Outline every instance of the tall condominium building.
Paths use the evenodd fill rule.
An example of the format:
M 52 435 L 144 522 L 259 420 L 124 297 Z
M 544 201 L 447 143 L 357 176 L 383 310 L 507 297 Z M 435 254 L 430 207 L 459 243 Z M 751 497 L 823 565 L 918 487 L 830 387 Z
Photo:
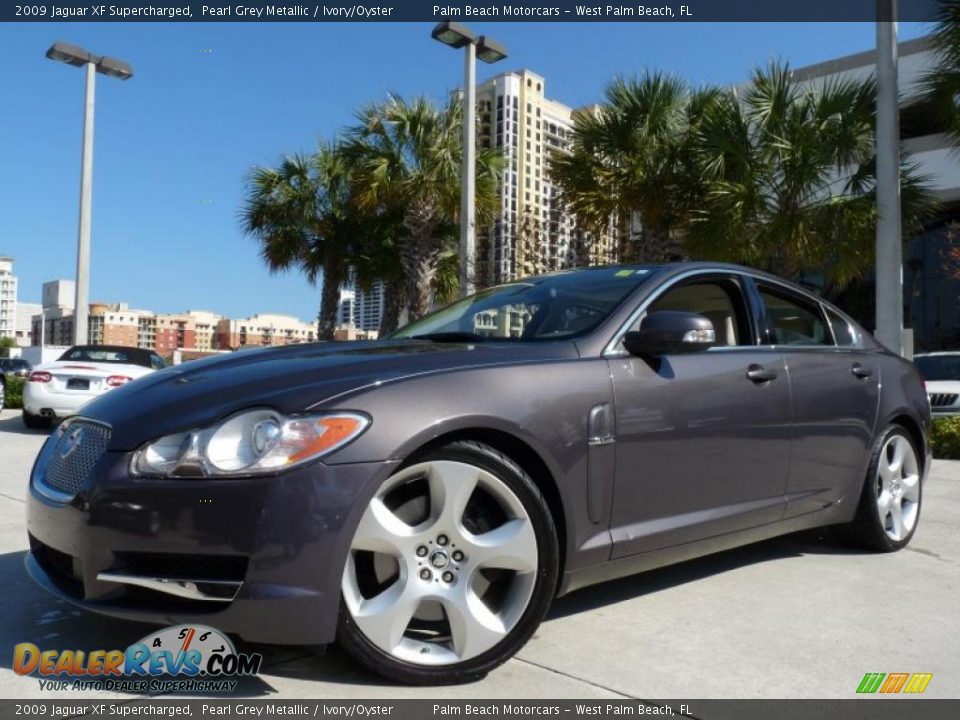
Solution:
M 383 283 L 378 281 L 373 284 L 368 291 L 358 287 L 352 277 L 341 288 L 337 308 L 336 324 L 338 328 L 355 328 L 366 333 L 378 332 L 383 314 L 385 296 Z
M 17 279 L 13 272 L 14 258 L 7 256 L 0 256 L 0 338 L 9 338 L 14 339 L 16 335 Z
M 501 148 L 506 161 L 500 189 L 501 213 L 492 225 L 478 230 L 477 265 L 477 285 L 486 286 L 525 276 L 575 266 L 615 261 L 615 229 L 613 220 L 603 233 L 595 235 L 585 232 L 559 200 L 559 191 L 549 177 L 549 160 L 558 153 L 569 153 L 574 119 L 578 113 L 597 112 L 595 107 L 575 109 L 545 97 L 545 79 L 527 69 L 495 76 L 478 87 L 478 144 L 482 147 Z

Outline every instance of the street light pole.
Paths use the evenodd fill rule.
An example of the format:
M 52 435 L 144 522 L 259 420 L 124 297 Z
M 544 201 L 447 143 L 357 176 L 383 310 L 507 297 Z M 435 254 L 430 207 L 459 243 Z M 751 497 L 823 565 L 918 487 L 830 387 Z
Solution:
M 461 264 L 460 271 L 460 297 L 472 295 L 475 288 L 474 277 L 476 243 L 475 230 L 475 196 L 476 174 L 475 167 L 476 145 L 476 89 L 475 85 L 476 63 L 476 49 L 472 42 L 465 46 L 463 106 L 463 150 L 461 172 L 461 208 L 460 241 Z
M 93 139 L 94 125 L 95 75 L 99 73 L 127 81 L 133 76 L 133 68 L 126 62 L 105 56 L 97 56 L 82 48 L 58 41 L 49 48 L 45 55 L 50 59 L 85 69 L 85 101 L 81 166 L 81 183 L 75 292 L 74 323 L 74 345 L 86 344 L 88 340 L 89 276 L 92 198 Z
M 473 293 L 475 289 L 474 277 L 476 242 L 475 232 L 476 140 L 476 58 L 491 64 L 506 58 L 506 50 L 497 42 L 484 36 L 478 37 L 466 26 L 456 22 L 440 22 L 432 31 L 433 38 L 451 47 L 464 50 L 464 85 L 462 94 L 463 104 L 463 147 L 461 169 L 460 267 L 460 296 L 464 297 Z
M 78 232 L 78 243 L 75 290 L 74 325 L 74 345 L 87 345 L 88 337 L 89 267 L 92 194 L 93 144 L 96 64 L 88 61 L 85 66 L 85 107 L 83 133 L 81 167 L 81 185 Z
M 876 279 L 876 324 L 875 335 L 880 342 L 895 353 L 903 355 L 903 288 L 900 180 L 900 154 L 897 61 L 897 0 L 877 0 L 877 85 L 876 128 L 877 176 Z

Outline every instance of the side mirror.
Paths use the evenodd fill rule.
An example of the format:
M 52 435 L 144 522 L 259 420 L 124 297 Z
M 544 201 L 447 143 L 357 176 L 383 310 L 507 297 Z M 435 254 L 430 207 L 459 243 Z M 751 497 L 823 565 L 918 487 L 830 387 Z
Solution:
M 715 330 L 710 320 L 698 314 L 678 311 L 657 311 L 647 315 L 642 322 L 638 331 L 627 332 L 623 339 L 623 344 L 629 353 L 636 356 L 650 356 L 696 352 L 705 350 L 715 345 Z

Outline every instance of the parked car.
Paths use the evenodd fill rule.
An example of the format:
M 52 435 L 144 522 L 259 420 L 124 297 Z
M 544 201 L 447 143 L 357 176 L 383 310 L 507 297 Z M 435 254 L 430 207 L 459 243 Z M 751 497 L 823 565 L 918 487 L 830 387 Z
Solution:
M 5 402 L 7 379 L 11 377 L 24 378 L 28 376 L 31 368 L 30 364 L 25 360 L 18 358 L 0 358 L 0 410 L 4 410 Z
M 314 344 L 255 350 L 191 362 L 101 396 L 59 427 L 39 453 L 28 492 L 29 573 L 48 590 L 88 610 L 142 621 L 210 624 L 253 641 L 296 644 L 340 643 L 367 667 L 399 681 L 422 684 L 474 680 L 509 658 L 532 636 L 555 596 L 598 582 L 815 526 L 845 525 L 856 542 L 880 552 L 904 548 L 917 529 L 923 479 L 930 465 L 930 408 L 914 365 L 884 349 L 846 315 L 807 291 L 763 272 L 730 265 L 682 264 L 599 267 L 535 277 L 487 289 L 433 313 L 381 341 Z M 131 528 L 130 507 L 140 514 L 139 528 Z
M 92 399 L 156 370 L 166 367 L 166 363 L 157 353 L 144 349 L 119 346 L 97 345 L 78 345 L 67 350 L 56 361 L 39 365 L 30 372 L 23 393 L 23 423 L 30 428 L 49 427 L 55 419 L 72 416 Z
M 952 351 L 921 354 L 915 356 L 914 361 L 924 379 L 932 413 L 937 416 L 960 415 L 960 351 Z

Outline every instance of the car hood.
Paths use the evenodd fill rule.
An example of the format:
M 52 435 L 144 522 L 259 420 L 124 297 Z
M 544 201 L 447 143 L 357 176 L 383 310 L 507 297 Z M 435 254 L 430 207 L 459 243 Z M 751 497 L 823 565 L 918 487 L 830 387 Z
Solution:
M 350 410 L 350 395 L 360 390 L 413 377 L 486 366 L 556 360 L 578 357 L 572 342 L 523 343 L 491 342 L 453 344 L 406 340 L 366 342 L 321 343 L 242 351 L 190 362 L 145 376 L 97 399 L 84 407 L 83 416 L 107 422 L 113 427 L 112 450 L 130 450 L 151 439 L 213 423 L 241 409 L 268 405 L 282 413 L 297 413 L 323 405 Z

